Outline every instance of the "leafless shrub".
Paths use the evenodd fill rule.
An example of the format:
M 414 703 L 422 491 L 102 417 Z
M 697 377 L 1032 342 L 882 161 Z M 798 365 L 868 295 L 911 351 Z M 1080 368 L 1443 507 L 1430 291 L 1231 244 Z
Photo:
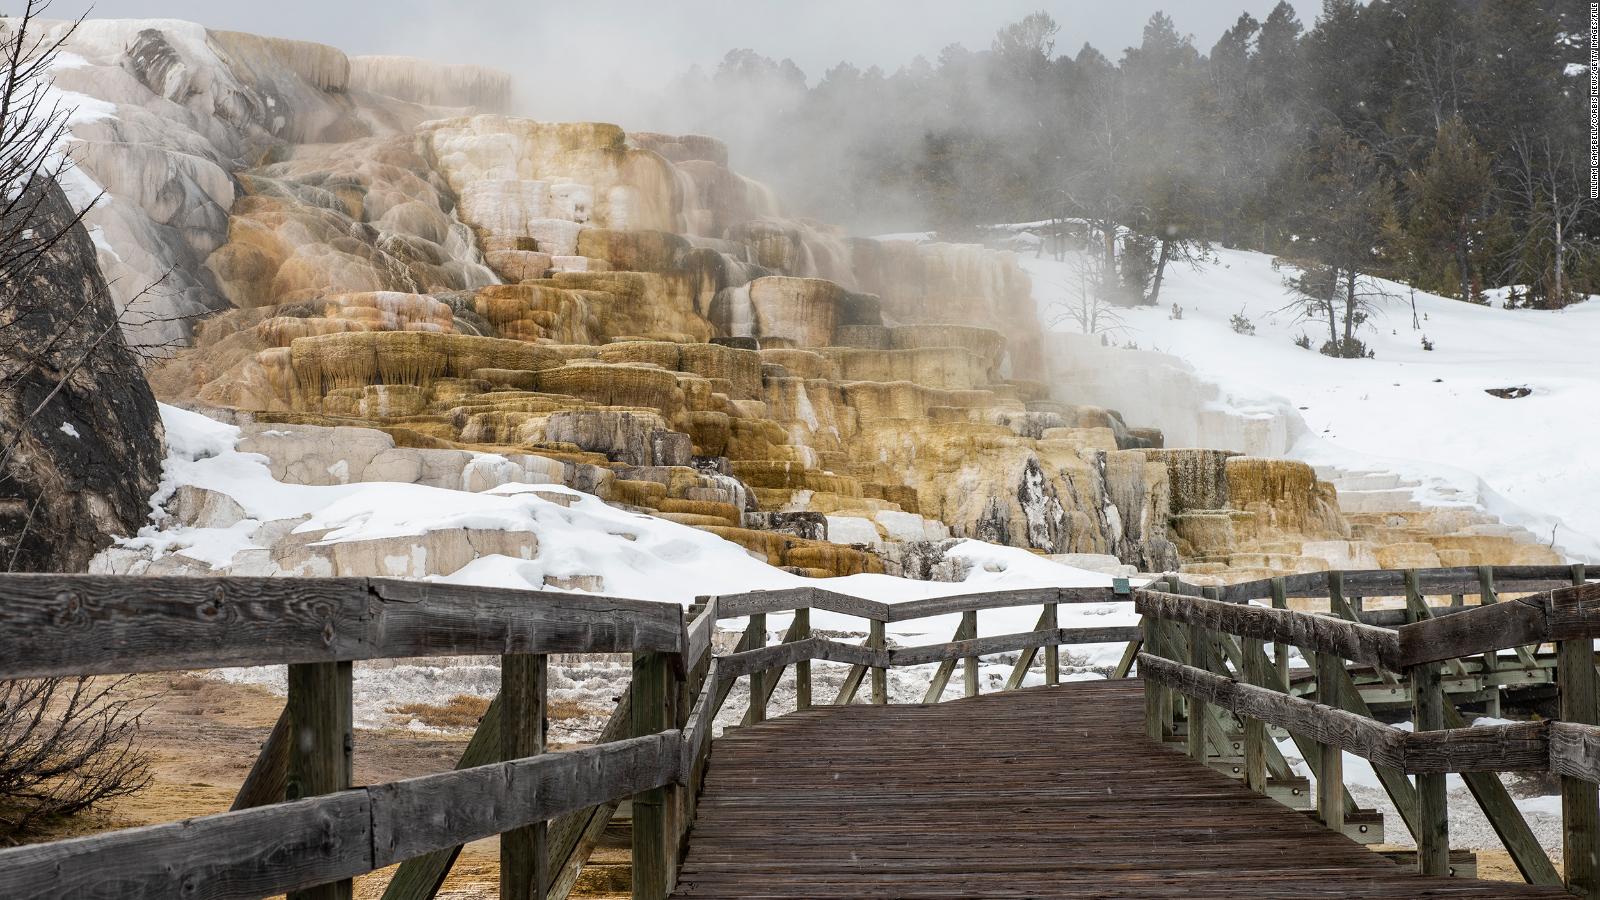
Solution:
M 148 709 L 151 698 L 132 689 L 130 679 L 32 679 L 0 683 L 0 841 L 14 843 L 47 822 L 78 813 L 95 804 L 134 793 L 150 783 L 148 759 L 137 743 L 143 713 Z

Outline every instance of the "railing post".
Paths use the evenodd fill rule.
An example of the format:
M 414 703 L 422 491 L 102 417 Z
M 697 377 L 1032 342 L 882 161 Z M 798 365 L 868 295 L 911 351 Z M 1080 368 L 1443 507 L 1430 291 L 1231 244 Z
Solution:
M 1279 680 L 1284 684 L 1286 692 L 1291 683 L 1289 677 L 1289 651 L 1287 643 L 1278 641 L 1273 644 L 1273 659 Z M 1271 578 L 1271 589 L 1272 593 L 1271 602 L 1272 608 L 1282 610 L 1287 609 L 1286 589 L 1284 580 L 1281 576 Z
M 1344 790 L 1342 774 L 1342 750 L 1333 744 L 1319 743 L 1321 762 L 1317 785 L 1317 815 L 1330 830 L 1342 832 L 1344 825 Z M 1317 693 L 1320 704 L 1339 710 L 1338 684 L 1343 674 L 1343 659 L 1331 651 L 1323 651 L 1316 654 Z M 1328 588 L 1330 613 L 1337 616 L 1345 607 L 1342 585 L 1342 572 L 1331 570 L 1328 574 Z
M 1147 735 L 1151 740 L 1160 743 L 1164 740 L 1165 727 L 1163 708 L 1163 694 L 1166 688 L 1154 679 L 1148 678 L 1141 672 L 1145 702 L 1146 727 Z M 1156 617 L 1146 615 L 1141 622 L 1144 650 L 1151 655 L 1160 655 L 1157 633 L 1159 621 Z
M 1486 606 L 1497 602 L 1493 581 L 1492 566 L 1485 565 L 1478 568 L 1480 606 Z M 1501 713 L 1501 700 L 1502 688 L 1498 685 L 1490 683 L 1489 687 L 1490 693 L 1485 712 L 1492 717 L 1499 717 Z M 1498 667 L 1498 651 L 1492 649 L 1482 654 L 1481 669 L 1486 676 L 1492 676 Z M 1486 677 L 1485 681 L 1493 680 Z
M 1187 699 L 1186 709 L 1187 733 L 1187 751 L 1191 759 L 1204 764 L 1207 758 L 1206 729 L 1208 714 L 1207 704 L 1198 698 L 1192 696 Z M 1196 626 L 1188 626 L 1188 666 L 1210 672 L 1211 641 L 1209 633 L 1206 629 Z
M 1247 788 L 1256 793 L 1265 794 L 1267 773 L 1266 760 L 1266 723 L 1261 719 L 1244 716 L 1245 777 Z M 1242 638 L 1241 643 L 1241 654 L 1243 658 L 1243 673 L 1246 683 L 1260 687 L 1266 687 L 1265 661 L 1262 640 L 1255 638 Z
M 1424 875 L 1447 875 L 1449 871 L 1448 811 L 1445 773 L 1416 774 L 1418 822 L 1418 872 Z M 1440 663 L 1428 663 L 1413 667 L 1410 671 L 1413 694 L 1413 719 L 1416 732 L 1444 729 L 1443 705 L 1444 697 L 1440 679 Z
M 1420 875 L 1449 875 L 1448 808 L 1445 773 L 1416 774 L 1418 866 Z M 1445 728 L 1444 705 L 1446 701 L 1441 682 L 1442 665 L 1436 661 L 1412 667 L 1409 671 L 1413 695 L 1413 724 L 1416 732 L 1441 730 Z M 1416 570 L 1409 569 L 1404 572 L 1404 588 L 1407 599 L 1407 621 L 1411 622 L 1426 614 L 1425 601 L 1421 594 Z
M 812 677 L 810 660 L 800 660 L 795 665 L 796 689 L 797 710 L 809 709 L 812 705 Z M 794 628 L 796 641 L 804 641 L 811 637 L 809 607 L 795 610 Z
M 748 719 L 753 724 L 765 721 L 767 708 L 766 680 L 769 674 L 763 670 L 756 670 L 749 675 L 749 688 L 750 694 Z M 766 616 L 763 612 L 749 615 L 747 632 L 750 637 L 750 650 L 757 650 L 766 646 Z
M 1563 856 L 1567 885 L 1571 893 L 1590 898 L 1600 897 L 1600 807 L 1596 784 L 1575 777 L 1561 776 L 1561 789 L 1563 820 Z M 1577 724 L 1600 725 L 1600 712 L 1597 708 L 1597 679 L 1594 661 L 1594 640 L 1585 636 L 1558 642 L 1557 674 L 1561 720 Z M 1573 584 L 1583 584 L 1585 577 L 1585 567 L 1576 564 L 1573 568 Z
M 1045 646 L 1045 669 L 1044 678 L 1046 686 L 1053 686 L 1059 684 L 1059 645 L 1053 642 Z M 1058 618 L 1058 604 L 1054 602 L 1047 602 L 1044 608 L 1046 623 L 1045 627 L 1049 629 L 1059 629 Z
M 964 657 L 964 684 L 966 697 L 973 697 L 978 695 L 980 691 L 978 673 L 978 658 L 974 656 Z M 974 609 L 962 613 L 962 626 L 973 639 L 977 638 L 977 613 Z
M 883 667 L 871 667 L 871 703 L 875 705 L 887 705 L 887 669 Z M 869 630 L 868 646 L 873 649 L 882 650 L 886 649 L 885 622 L 874 619 L 870 621 Z
M 632 861 L 633 897 L 637 900 L 664 900 L 670 888 L 672 858 L 676 850 L 669 846 L 670 833 L 667 788 L 655 788 L 632 797 Z M 662 653 L 640 653 L 634 655 L 631 713 L 633 735 L 641 737 L 671 729 L 673 721 L 669 702 L 674 693 L 669 656 Z
M 504 654 L 501 659 L 500 757 L 507 761 L 542 754 L 545 748 L 546 722 L 545 704 L 548 679 L 547 655 L 539 654 Z M 547 823 L 539 822 L 502 834 L 500 838 L 500 897 L 504 900 L 543 900 L 551 882 L 547 846 Z
M 1344 789 L 1342 773 L 1342 750 L 1332 743 L 1320 743 L 1321 765 L 1317 783 L 1317 804 L 1318 816 L 1329 829 L 1342 833 L 1344 826 Z M 1331 651 L 1325 650 L 1317 654 L 1317 689 L 1319 700 L 1323 705 L 1336 709 L 1341 709 L 1338 693 L 1338 683 L 1343 673 L 1343 659 Z
M 285 793 L 287 801 L 337 792 L 351 788 L 353 755 L 352 670 L 350 661 L 292 664 L 288 666 L 286 708 L 291 738 Z M 353 895 L 353 882 L 347 879 L 289 893 L 288 900 L 349 900 Z

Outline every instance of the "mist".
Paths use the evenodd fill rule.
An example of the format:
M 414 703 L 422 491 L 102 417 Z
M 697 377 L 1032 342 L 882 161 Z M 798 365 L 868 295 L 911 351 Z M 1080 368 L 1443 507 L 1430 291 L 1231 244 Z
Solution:
M 350 53 L 410 55 L 441 62 L 483 64 L 514 75 L 518 113 L 542 120 L 610 120 L 630 130 L 708 133 L 729 143 L 733 168 L 774 185 L 803 215 L 838 215 L 846 206 L 789 196 L 851 189 L 845 182 L 818 186 L 815 166 L 795 172 L 787 159 L 843 150 L 855 143 L 846 135 L 774 135 L 778 117 L 795 97 L 785 89 L 759 97 L 745 84 L 737 107 L 709 109 L 704 104 L 729 98 L 687 88 L 695 74 L 710 78 L 729 51 L 744 50 L 777 61 L 790 61 L 808 86 L 816 86 L 830 69 L 841 64 L 888 74 L 932 60 L 952 44 L 983 52 L 1000 27 L 1043 9 L 1061 25 L 1056 50 L 1072 55 L 1089 43 L 1114 61 L 1138 41 L 1149 15 L 1165 8 L 1180 33 L 1192 34 L 1205 47 L 1243 11 L 1265 17 L 1274 0 L 1214 0 L 1177 4 L 1155 0 L 1135 0 L 1112 7 L 1098 2 L 887 0 L 865 4 L 833 0 L 802 4 L 601 0 L 581 7 L 475 0 L 447 5 L 429 0 L 397 0 L 376 11 L 366 4 L 287 0 L 272 4 L 194 0 L 99 0 L 91 11 L 97 18 L 150 17 L 191 19 L 203 25 L 326 43 Z M 851 227 L 924 228 L 916 203 L 906 202 L 906 214 L 844 215 Z M 803 153 L 778 152 L 772 144 L 817 141 Z M 54 14 L 75 15 L 88 5 L 58 0 Z M 1298 0 L 1302 18 L 1310 20 L 1319 5 L 1313 0 Z M 838 160 L 841 170 L 854 161 Z

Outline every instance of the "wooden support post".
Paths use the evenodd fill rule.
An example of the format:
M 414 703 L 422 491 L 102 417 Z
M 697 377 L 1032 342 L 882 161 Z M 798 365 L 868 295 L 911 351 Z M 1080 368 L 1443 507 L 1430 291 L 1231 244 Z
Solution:
M 940 663 L 938 668 L 931 680 L 922 702 L 928 704 L 940 702 L 946 687 L 954 672 L 957 663 L 957 659 L 951 658 Z M 970 639 L 976 636 L 968 631 L 968 624 L 964 616 L 952 637 L 952 642 Z
M 1563 882 L 1542 846 L 1495 772 L 1462 772 L 1461 777 L 1523 877 L 1529 884 L 1558 885 Z M 1414 837 L 1422 832 L 1417 820 L 1417 802 L 1415 790 L 1403 775 L 1381 766 L 1374 766 L 1375 770 Z M 1342 682 L 1341 699 L 1346 710 L 1371 718 L 1371 712 L 1361 700 L 1353 680 L 1346 675 Z M 1443 727 L 1447 729 L 1468 728 L 1467 724 L 1446 694 L 1442 699 Z M 1410 611 L 1407 618 L 1421 621 L 1435 617 L 1432 610 L 1423 606 Z M 1483 582 L 1487 566 L 1480 569 L 1480 588 L 1487 584 L 1492 596 L 1492 581 Z
M 1258 718 L 1244 717 L 1245 782 L 1249 790 L 1265 795 L 1267 772 L 1267 736 L 1265 723 Z M 1265 658 L 1262 653 L 1262 641 L 1258 639 L 1244 638 L 1241 645 L 1242 667 L 1245 682 L 1257 686 L 1265 686 L 1266 676 L 1264 669 Z
M 809 709 L 812 705 L 812 677 L 810 660 L 800 660 L 795 665 L 796 687 L 796 705 L 798 710 Z M 797 641 L 809 639 L 811 635 L 809 608 L 795 609 L 793 631 Z
M 883 667 L 872 667 L 871 672 L 871 703 L 875 705 L 887 705 L 887 669 Z M 882 650 L 886 648 L 885 622 L 877 620 L 871 620 L 869 627 L 869 635 L 867 646 L 874 649 Z
M 462 849 L 458 846 L 411 858 L 401 863 L 386 887 L 381 900 L 433 900 Z M 489 764 L 498 760 L 501 752 L 499 733 L 502 700 L 498 695 L 490 703 L 456 765 L 457 770 Z
M 1197 698 L 1189 697 L 1187 703 L 1187 748 L 1190 758 L 1203 764 L 1207 759 L 1206 730 L 1208 716 L 1205 703 Z M 1196 626 L 1188 626 L 1188 665 L 1206 671 L 1210 670 L 1210 653 L 1211 639 L 1206 629 Z
M 547 656 L 540 654 L 506 654 L 501 657 L 501 704 L 500 757 L 506 761 L 538 755 L 545 750 L 546 722 L 545 704 L 548 677 Z M 547 823 L 539 822 L 502 834 L 500 838 L 500 897 L 504 900 L 544 900 L 551 882 L 547 844 Z
M 752 723 L 759 723 L 766 719 L 767 703 L 766 679 L 771 676 L 764 670 L 756 670 L 749 675 L 749 685 L 750 697 L 747 718 Z M 766 615 L 762 613 L 749 615 L 748 633 L 751 637 L 751 650 L 760 649 L 766 646 Z
M 1589 898 L 1600 897 L 1600 807 L 1596 784 L 1575 777 L 1561 776 L 1564 839 L 1563 856 L 1567 886 L 1572 893 Z M 1558 642 L 1557 675 L 1560 698 L 1560 720 L 1589 726 L 1600 724 L 1600 711 L 1597 707 L 1597 698 L 1600 694 L 1594 662 L 1593 638 L 1583 637 Z M 1584 566 L 1573 566 L 1574 584 L 1583 584 L 1585 577 Z
M 1480 605 L 1489 605 L 1497 602 L 1492 579 L 1492 566 L 1479 566 Z M 1485 712 L 1492 717 L 1499 717 L 1502 711 L 1501 704 L 1502 688 L 1491 683 L 1487 685 L 1490 695 L 1486 703 Z M 1491 649 L 1481 655 L 1481 669 L 1487 683 L 1498 667 L 1498 650 Z
M 667 788 L 655 788 L 632 797 L 632 863 L 633 897 L 637 900 L 665 900 L 671 887 L 671 870 L 676 848 L 672 846 Z M 670 700 L 674 692 L 669 657 L 661 653 L 634 654 L 631 716 L 633 736 L 643 736 L 659 733 L 672 727 Z
M 1166 690 L 1159 682 L 1144 677 L 1143 682 L 1147 736 L 1153 741 L 1160 743 L 1165 739 L 1165 725 L 1163 717 L 1163 694 Z M 1156 631 L 1159 626 L 1159 620 L 1153 616 L 1145 616 L 1141 623 L 1143 634 L 1143 644 L 1152 655 L 1159 654 Z
M 1011 691 L 1021 688 L 1039 653 L 1039 647 L 1028 647 L 1019 651 L 1017 659 L 1001 691 Z M 1042 609 L 1032 630 L 1037 631 L 1055 628 L 1053 609 Z
M 978 666 L 978 658 L 974 656 L 964 657 L 964 684 L 966 697 L 974 697 L 980 693 Z M 972 637 L 977 638 L 977 614 L 975 610 L 963 612 L 962 625 Z
M 289 733 L 288 712 L 286 708 L 280 715 L 240 788 L 230 809 L 234 811 L 258 807 L 282 801 L 285 796 L 289 749 Z
M 1273 658 L 1279 679 L 1286 686 L 1290 684 L 1289 673 L 1289 653 L 1288 644 L 1282 641 L 1273 643 Z M 1273 609 L 1287 609 L 1286 586 L 1282 577 L 1274 577 L 1271 581 L 1271 604 Z
M 352 786 L 353 717 L 352 710 L 352 671 L 350 662 L 292 664 L 288 668 L 286 709 L 292 741 L 289 749 L 285 796 L 288 801 L 346 790 Z M 353 882 L 346 879 L 287 894 L 289 900 L 350 900 L 353 895 Z
M 1342 833 L 1344 826 L 1344 788 L 1342 774 L 1342 750 L 1333 744 L 1321 743 L 1321 767 L 1317 782 L 1317 804 L 1318 816 L 1329 829 Z M 1344 662 L 1336 653 L 1325 651 L 1317 654 L 1317 690 L 1319 703 L 1340 710 L 1339 688 Z
M 1177 626 L 1157 619 L 1154 631 L 1157 650 L 1153 651 L 1157 655 L 1170 659 L 1178 659 L 1185 658 L 1179 653 L 1174 636 L 1177 631 Z M 1162 742 L 1176 733 L 1175 727 L 1177 704 L 1181 697 L 1177 692 L 1165 687 L 1160 694 L 1160 708 L 1159 721 L 1163 729 Z
M 1044 677 L 1046 686 L 1053 686 L 1059 684 L 1059 645 L 1052 643 L 1045 647 L 1044 654 L 1045 658 L 1044 662 L 1045 668 Z M 1058 603 L 1051 602 L 1045 604 L 1044 612 L 1047 618 L 1045 627 L 1049 629 L 1055 629 L 1059 627 L 1058 620 Z
M 1418 816 L 1418 873 L 1425 875 L 1447 875 L 1449 870 L 1449 850 L 1446 783 L 1446 774 L 1416 774 L 1416 785 Z M 1441 667 L 1437 662 L 1414 666 L 1410 671 L 1413 695 L 1413 719 L 1416 732 L 1440 730 L 1444 728 L 1443 704 L 1445 700 L 1440 680 Z

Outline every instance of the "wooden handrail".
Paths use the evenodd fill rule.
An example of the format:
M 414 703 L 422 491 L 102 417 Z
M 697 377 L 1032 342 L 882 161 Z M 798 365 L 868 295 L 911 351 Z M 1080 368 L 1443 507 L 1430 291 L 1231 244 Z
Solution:
M 1394 669 L 1400 668 L 1400 640 L 1396 631 L 1309 613 L 1201 598 L 1150 590 L 1134 591 L 1136 611 L 1143 615 L 1185 623 L 1242 637 L 1284 642 L 1310 651 L 1331 652 L 1352 661 Z
M 1244 722 L 1247 780 L 1264 790 L 1260 769 L 1267 723 L 1283 727 L 1295 738 L 1318 780 L 1317 816 L 1327 827 L 1341 831 L 1345 823 L 1339 760 L 1345 751 L 1369 759 L 1418 842 L 1418 871 L 1440 876 L 1449 870 L 1445 773 L 1460 773 L 1528 882 L 1553 885 L 1563 881 L 1496 775 L 1508 771 L 1547 771 L 1561 776 L 1563 826 L 1568 888 L 1587 897 L 1600 895 L 1594 860 L 1600 856 L 1594 783 L 1600 782 L 1600 718 L 1596 711 L 1594 639 L 1600 634 L 1600 585 L 1588 581 L 1585 567 L 1519 567 L 1506 577 L 1490 567 L 1428 571 L 1406 570 L 1374 578 L 1370 573 L 1320 572 L 1333 617 L 1284 609 L 1283 600 L 1316 585 L 1314 576 L 1271 579 L 1274 609 L 1253 605 L 1248 590 L 1208 589 L 1193 597 L 1173 578 L 1170 591 L 1141 590 L 1134 593 L 1149 644 L 1136 660 L 1146 687 L 1147 733 L 1157 739 L 1174 732 L 1172 694 L 1185 696 L 1189 755 L 1204 761 L 1211 717 Z M 1440 670 L 1464 675 L 1463 656 L 1491 671 L 1500 650 L 1556 642 L 1561 719 L 1469 727 L 1446 696 Z M 1413 732 L 1373 720 L 1345 667 L 1347 659 L 1372 666 L 1391 688 L 1403 686 L 1411 693 Z M 1289 694 L 1287 678 L 1269 679 L 1257 655 L 1263 639 L 1299 646 L 1311 664 L 1317 701 Z M 1391 630 L 1360 623 L 1359 598 L 1381 591 L 1405 597 L 1404 622 Z M 1230 646 L 1234 634 L 1249 645 L 1247 659 L 1230 669 L 1206 662 L 1214 645 Z M 1441 590 L 1455 595 L 1448 611 L 1427 606 L 1425 594 Z M 1505 601 L 1498 591 L 1526 591 L 1536 586 L 1539 592 Z M 1462 604 L 1467 592 L 1484 598 L 1475 608 Z
M 1409 732 L 1345 710 L 1238 681 L 1157 656 L 1141 653 L 1138 660 L 1143 675 L 1187 696 L 1308 736 L 1322 744 L 1329 744 L 1378 764 L 1410 774 L 1461 772 L 1555 770 L 1551 750 L 1550 723 L 1534 722 L 1420 732 Z M 1568 734 L 1565 746 L 1579 746 L 1578 733 Z M 1591 736 L 1600 741 L 1600 727 Z
M 1527 566 L 1493 566 L 1494 581 L 1500 590 L 1516 592 L 1548 590 L 1572 585 L 1572 567 L 1564 565 Z M 1344 591 L 1351 596 L 1402 596 L 1405 589 L 1405 570 L 1396 569 L 1340 570 Z M 1481 566 L 1416 569 L 1419 589 L 1428 594 L 1476 593 L 1479 589 Z M 1330 572 L 1315 572 L 1284 576 L 1280 579 L 1287 597 L 1306 598 L 1327 597 Z M 1225 586 L 1220 589 L 1219 599 L 1231 601 L 1271 599 L 1273 579 L 1269 578 Z
M 0 680 L 393 658 L 520 653 L 679 652 L 683 651 L 682 607 L 672 604 L 559 592 L 502 589 L 370 578 L 168 577 L 15 574 L 0 577 Z
M 1312 652 L 1332 652 L 1345 659 L 1397 671 L 1423 664 L 1552 641 L 1600 637 L 1600 581 L 1550 590 L 1511 601 L 1464 608 L 1449 615 L 1430 618 L 1388 629 L 1317 614 L 1140 589 L 1134 592 L 1136 612 L 1251 638 L 1285 642 Z
M 1169 591 L 1050 587 L 955 595 L 887 605 L 813 587 L 715 597 L 687 624 L 679 605 L 548 591 L 524 591 L 368 578 L 289 579 L 26 575 L 0 576 L 0 679 L 273 664 L 320 665 L 379 658 L 605 652 L 651 656 L 652 688 L 669 698 L 634 717 L 631 737 L 576 751 L 543 754 L 353 790 L 338 790 L 302 800 L 0 852 L 7 895 L 260 896 L 326 883 L 564 815 L 609 808 L 624 798 L 692 782 L 709 749 L 713 721 L 734 680 L 750 675 L 765 688 L 770 670 L 815 659 L 878 671 L 966 659 L 972 676 L 977 656 L 1071 644 L 1136 640 L 1135 627 L 1061 628 L 1046 618 L 1031 632 L 976 638 L 977 611 L 1063 603 L 1134 602 L 1150 623 L 1166 618 L 1259 640 L 1273 640 L 1398 671 L 1410 666 L 1537 641 L 1564 641 L 1574 647 L 1600 632 L 1600 584 L 1560 587 L 1583 575 L 1570 567 L 1503 567 L 1493 572 L 1499 591 L 1544 590 L 1534 597 L 1468 609 L 1390 629 L 1248 604 L 1244 595 L 1313 596 L 1331 585 L 1357 595 L 1453 589 L 1474 593 L 1487 575 L 1478 569 L 1307 575 L 1205 591 L 1171 577 Z M 1141 674 L 1207 704 L 1311 734 L 1318 741 L 1362 753 L 1381 765 L 1416 774 L 1542 768 L 1572 779 L 1600 778 L 1600 726 L 1571 721 L 1406 733 L 1360 716 L 1147 653 L 1136 656 Z M 813 608 L 866 618 L 880 636 L 886 623 L 959 613 L 974 626 L 946 643 L 889 649 L 805 636 L 769 648 L 749 639 L 732 655 L 714 657 L 713 636 L 718 620 Z M 330 684 L 335 702 L 349 706 L 348 665 Z M 646 880 L 659 882 L 671 862 L 660 860 Z M 699 702 L 686 711 L 672 685 Z M 645 826 L 654 842 L 667 826 Z
M 108 896 L 135 898 L 269 896 L 351 877 L 425 853 L 454 846 L 677 781 L 682 775 L 681 733 L 676 731 L 421 777 L 268 806 L 0 851 L 7 897 Z M 449 817 L 434 813 L 449 806 Z

